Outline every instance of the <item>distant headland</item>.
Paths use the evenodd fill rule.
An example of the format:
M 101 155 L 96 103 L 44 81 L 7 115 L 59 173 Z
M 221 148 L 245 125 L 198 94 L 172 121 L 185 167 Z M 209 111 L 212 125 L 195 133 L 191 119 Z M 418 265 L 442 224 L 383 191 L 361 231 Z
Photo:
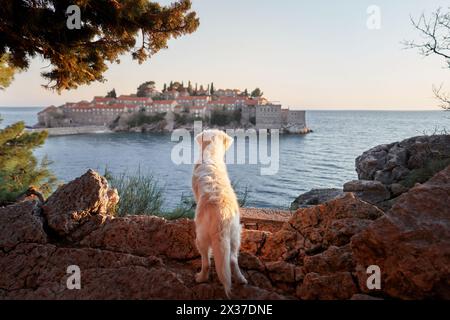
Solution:
M 38 123 L 36 129 L 50 129 L 50 135 L 107 131 L 158 132 L 170 132 L 178 128 L 192 128 L 194 121 L 201 120 L 209 127 L 226 129 L 231 128 L 278 129 L 282 133 L 304 134 L 312 131 L 306 126 L 305 110 L 291 110 L 283 108 L 281 104 L 273 103 L 263 97 L 263 93 L 258 87 L 249 93 L 247 89 L 242 91 L 238 89 L 215 89 L 213 83 L 206 86 L 181 82 L 172 82 L 164 85 L 161 91 L 157 90 L 155 82 L 147 81 L 139 86 L 135 94 L 117 96 L 114 88 L 104 96 L 96 96 L 90 101 L 68 102 L 60 106 L 49 106 L 38 113 Z

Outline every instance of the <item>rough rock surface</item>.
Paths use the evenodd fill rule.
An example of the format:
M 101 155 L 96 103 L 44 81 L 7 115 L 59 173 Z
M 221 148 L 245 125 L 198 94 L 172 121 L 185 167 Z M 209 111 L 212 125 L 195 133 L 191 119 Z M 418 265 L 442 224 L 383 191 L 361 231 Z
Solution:
M 283 225 L 286 222 L 292 217 L 292 212 L 287 210 L 283 210 L 262 208 L 241 208 L 240 211 L 241 218 L 241 222 L 244 228 L 248 229 L 257 230 L 261 230 L 273 232 L 278 231 Z
M 106 179 L 92 170 L 88 170 L 84 175 L 60 187 L 48 198 L 43 207 L 43 214 L 50 228 L 60 236 L 70 236 L 73 231 L 87 222 L 101 223 L 107 216 L 108 210 L 114 206 L 120 200 L 117 191 L 109 188 Z M 91 218 L 96 215 L 95 219 Z
M 4 251 L 9 251 L 13 249 L 21 243 L 37 243 L 42 244 L 47 242 L 47 235 L 44 231 L 42 221 L 39 217 L 39 211 L 38 202 L 33 200 L 16 203 L 0 209 L 0 248 Z
M 305 208 L 316 205 L 321 204 L 339 197 L 343 196 L 344 192 L 340 189 L 334 188 L 329 188 L 325 189 L 313 189 L 309 191 L 298 196 L 291 204 L 291 210 L 296 210 L 299 208 Z
M 270 232 L 262 230 L 243 230 L 241 251 L 253 256 L 265 265 L 265 276 L 269 279 L 277 293 L 295 296 L 301 299 L 348 299 L 360 291 L 357 282 L 354 277 L 356 273 L 352 252 L 349 244 L 351 237 L 365 229 L 376 219 L 382 216 L 383 212 L 373 205 L 359 200 L 349 193 L 340 198 L 313 207 L 297 210 L 281 229 L 275 232 Z M 328 285 L 331 290 L 324 290 Z M 254 266 L 261 264 L 253 262 Z
M 398 142 L 387 144 L 377 146 L 366 151 L 355 160 L 357 174 L 359 180 L 363 180 L 358 184 L 353 181 L 344 186 L 344 191 L 355 191 L 357 195 L 362 199 L 378 206 L 386 210 L 390 208 L 394 202 L 393 199 L 406 192 L 417 183 L 424 183 L 436 173 L 443 169 L 450 164 L 450 135 L 433 135 L 429 136 L 420 136 L 414 137 Z M 374 181 L 370 184 L 368 181 Z
M 427 182 L 417 186 L 401 196 L 391 210 L 361 233 L 353 237 L 351 244 L 354 256 L 358 266 L 358 277 L 363 289 L 368 275 L 364 272 L 369 265 L 378 265 L 381 270 L 382 289 L 385 294 L 393 297 L 407 299 L 438 298 L 450 299 L 450 165 L 445 170 L 441 171 Z
M 352 192 L 360 198 L 364 200 L 373 204 L 379 204 L 391 198 L 391 194 L 385 185 L 378 181 L 372 180 L 353 180 L 344 184 L 343 188 L 345 192 Z
M 449 199 L 449 168 L 426 184 L 416 187 L 404 195 L 385 218 L 381 210 L 349 193 L 341 197 L 313 207 L 298 210 L 290 216 L 277 219 L 277 229 L 243 229 L 239 262 L 249 285 L 233 285 L 232 297 L 239 299 L 372 299 L 376 297 L 448 297 L 449 214 L 445 199 Z M 184 219 L 169 221 L 155 216 L 131 216 L 120 218 L 113 217 L 108 209 L 118 196 L 108 189 L 107 182 L 92 171 L 62 187 L 43 206 L 37 201 L 27 200 L 0 209 L 0 299 L 221 299 L 226 297 L 213 267 L 208 283 L 196 284 L 194 274 L 200 269 L 201 263 L 195 244 L 195 229 L 193 220 Z M 382 291 L 364 290 L 367 264 L 379 264 L 382 270 Z M 69 275 L 66 269 L 72 265 L 80 266 L 81 273 L 81 290 L 67 288 Z

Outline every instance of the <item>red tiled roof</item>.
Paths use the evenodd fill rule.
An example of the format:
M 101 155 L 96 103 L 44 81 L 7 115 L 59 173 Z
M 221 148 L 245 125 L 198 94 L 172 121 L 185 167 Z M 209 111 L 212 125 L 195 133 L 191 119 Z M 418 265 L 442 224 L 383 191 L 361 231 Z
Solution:
M 254 99 L 246 99 L 246 104 L 249 105 L 258 105 L 259 101 Z
M 117 100 L 124 100 L 141 101 L 148 101 L 152 99 L 149 97 L 142 97 L 132 96 L 122 95 L 118 97 Z
M 239 97 L 221 97 L 216 101 L 230 102 L 241 101 L 245 101 L 246 99 L 245 97 L 241 97 L 237 96 Z
M 175 100 L 206 100 L 210 97 L 208 96 L 187 96 L 183 97 L 179 97 Z
M 107 97 L 95 96 L 93 100 L 93 102 L 104 101 L 113 101 L 117 100 L 115 98 Z

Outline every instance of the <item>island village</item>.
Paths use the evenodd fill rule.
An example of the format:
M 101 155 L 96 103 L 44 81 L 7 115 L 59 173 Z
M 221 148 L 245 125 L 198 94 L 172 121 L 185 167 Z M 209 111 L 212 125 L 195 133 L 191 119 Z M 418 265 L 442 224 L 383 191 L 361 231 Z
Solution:
M 37 128 L 59 128 L 65 132 L 70 132 L 70 128 L 86 128 L 86 133 L 91 128 L 104 128 L 109 130 L 118 131 L 157 132 L 171 131 L 177 128 L 191 128 L 194 120 L 203 120 L 207 127 L 228 128 L 279 129 L 281 133 L 292 133 L 303 134 L 312 131 L 306 126 L 305 111 L 284 109 L 281 104 L 271 102 L 264 98 L 261 91 L 258 87 L 250 93 L 246 89 L 242 91 L 237 89 L 214 89 L 213 82 L 208 87 L 192 85 L 190 81 L 186 87 L 183 82 L 172 82 L 160 91 L 156 89 L 155 82 L 149 81 L 140 85 L 135 94 L 117 96 L 114 88 L 105 96 L 96 96 L 90 101 L 68 102 L 61 106 L 50 106 L 39 112 Z

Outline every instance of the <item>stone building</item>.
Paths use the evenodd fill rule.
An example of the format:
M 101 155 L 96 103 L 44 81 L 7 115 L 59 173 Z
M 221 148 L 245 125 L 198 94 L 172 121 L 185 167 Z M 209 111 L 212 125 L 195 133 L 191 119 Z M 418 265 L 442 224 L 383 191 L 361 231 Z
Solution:
M 176 100 L 177 103 L 183 107 L 187 107 L 198 106 L 206 107 L 211 98 L 209 97 L 211 96 L 179 96 Z
M 115 100 L 116 103 L 126 104 L 130 104 L 143 106 L 143 107 L 152 103 L 153 101 L 151 97 L 140 97 L 128 95 L 122 95 L 118 97 Z
M 303 110 L 295 110 L 283 109 L 281 110 L 282 114 L 282 128 L 286 131 L 290 133 L 296 133 L 303 132 L 306 128 L 306 122 L 305 111 Z
M 64 115 L 66 119 L 70 119 L 70 123 L 72 126 L 81 125 L 102 125 L 106 126 L 110 124 L 119 117 L 123 113 L 138 111 L 140 107 L 138 105 L 134 105 L 117 103 L 109 105 L 94 104 L 85 106 L 81 105 L 73 106 L 69 108 L 64 108 Z
M 281 105 L 269 104 L 265 104 L 267 105 L 256 106 L 255 116 L 256 128 L 259 129 L 281 129 L 282 127 Z
M 175 107 L 179 104 L 177 104 L 176 100 L 155 100 L 151 105 L 146 106 L 146 111 L 150 113 L 160 113 L 175 112 Z

